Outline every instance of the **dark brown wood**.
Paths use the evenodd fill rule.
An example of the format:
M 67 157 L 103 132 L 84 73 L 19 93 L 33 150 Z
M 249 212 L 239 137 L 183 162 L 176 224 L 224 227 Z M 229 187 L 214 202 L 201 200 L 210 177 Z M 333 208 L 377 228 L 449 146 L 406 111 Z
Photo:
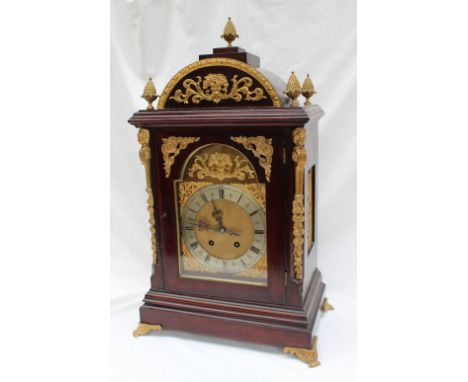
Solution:
M 323 296 L 325 286 L 316 265 L 316 245 L 308 256 L 305 252 L 304 260 L 308 274 L 301 282 L 295 280 L 292 256 L 292 202 L 294 195 L 294 164 L 291 157 L 294 146 L 291 138 L 293 129 L 306 125 L 310 118 L 303 108 L 246 107 L 238 108 L 197 108 L 139 111 L 128 121 L 136 127 L 150 130 L 152 188 L 154 193 L 156 226 L 159 260 L 153 271 L 150 291 L 146 294 L 143 305 L 140 310 L 141 322 L 161 325 L 166 329 L 180 330 L 278 346 L 310 347 L 315 323 Z M 174 183 L 179 178 L 183 164 L 193 150 L 208 143 L 222 143 L 231 145 L 242 152 L 253 164 L 261 182 L 266 184 L 268 240 L 267 244 L 268 262 L 268 287 L 232 284 L 228 287 L 223 283 L 212 281 L 179 278 L 178 263 Z M 271 139 L 274 149 L 271 182 L 266 181 L 263 169 L 252 152 L 229 140 L 232 135 L 264 136 Z M 163 167 L 163 157 L 161 151 L 162 139 L 171 136 L 193 136 L 201 139 L 179 153 L 171 169 L 171 176 L 166 179 Z M 312 138 L 307 149 L 314 151 L 308 166 L 316 163 L 316 126 L 307 132 Z
M 252 53 L 247 52 L 243 49 L 239 47 L 225 47 L 221 48 L 214 48 L 212 54 L 203 54 L 199 55 L 199 59 L 214 58 L 229 58 L 238 60 L 257 68 L 260 67 L 260 58 Z
M 249 303 L 238 301 L 231 301 L 224 299 L 211 299 L 201 296 L 189 296 L 185 294 L 178 294 L 159 291 L 149 291 L 146 295 L 144 300 L 145 304 L 140 308 L 141 321 L 146 323 L 162 325 L 164 329 L 188 331 L 200 334 L 223 337 L 231 339 L 280 346 L 289 346 L 311 348 L 313 330 L 319 311 L 325 287 L 321 280 L 320 272 L 316 270 L 302 306 L 298 308 L 286 306 Z
M 128 122 L 138 128 L 160 129 L 178 127 L 185 130 L 183 134 L 187 134 L 187 130 L 197 127 L 202 127 L 201 131 L 207 132 L 207 128 L 212 127 L 217 129 L 208 131 L 211 134 L 220 129 L 231 127 L 252 129 L 252 127 L 261 128 L 263 134 L 271 128 L 290 128 L 302 127 L 309 119 L 303 108 L 293 108 L 287 107 L 283 108 L 267 107 L 248 108 L 244 107 L 242 108 L 204 108 L 171 110 L 169 109 L 148 111 L 142 110 L 136 113 L 130 118 Z
M 208 296 L 266 302 L 284 303 L 285 299 L 284 291 L 284 272 L 275 272 L 274 269 L 284 269 L 284 236 L 275 234 L 282 231 L 283 210 L 274 207 L 284 203 L 284 199 L 281 186 L 281 177 L 274 174 L 282 167 L 280 154 L 273 157 L 271 182 L 266 181 L 263 169 L 258 165 L 258 159 L 254 157 L 252 153 L 233 143 L 230 137 L 239 134 L 239 130 L 235 128 L 226 128 L 220 129 L 216 132 L 210 131 L 203 131 L 191 130 L 194 136 L 200 137 L 199 141 L 190 145 L 190 149 L 183 150 L 178 156 L 171 170 L 171 176 L 166 178 L 160 174 L 157 182 L 159 203 L 158 207 L 159 219 L 165 223 L 160 226 L 161 240 L 165 246 L 162 256 L 164 263 L 164 283 L 167 289 L 180 292 L 187 291 Z M 192 151 L 199 147 L 211 143 L 219 143 L 229 145 L 235 145 L 253 164 L 259 176 L 259 181 L 266 184 L 267 204 L 267 225 L 269 233 L 267 245 L 268 259 L 268 287 L 262 287 L 236 284 L 230 287 L 220 287 L 220 282 L 190 279 L 179 277 L 178 259 L 176 255 L 178 251 L 177 224 L 174 208 L 176 204 L 174 186 L 174 181 L 179 179 L 183 164 Z M 156 137 L 156 147 L 160 147 L 163 139 L 170 135 L 183 135 L 187 133 L 179 128 L 174 128 L 169 131 L 158 130 Z M 283 139 L 280 129 L 275 129 L 267 136 L 272 138 L 275 152 L 281 152 L 283 144 Z M 261 134 L 251 128 L 250 133 L 255 136 Z M 162 164 L 162 154 L 156 148 L 155 153 L 159 156 Z

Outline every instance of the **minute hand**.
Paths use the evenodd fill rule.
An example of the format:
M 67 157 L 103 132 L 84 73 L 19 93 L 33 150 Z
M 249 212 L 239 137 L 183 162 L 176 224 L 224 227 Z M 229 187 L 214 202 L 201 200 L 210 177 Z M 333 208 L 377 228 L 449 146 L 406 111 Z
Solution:
M 212 215 L 213 217 L 216 221 L 218 225 L 220 230 L 224 230 L 223 221 L 223 213 L 221 210 L 217 209 L 215 204 L 214 201 L 215 200 L 212 200 L 213 206 L 213 210 Z

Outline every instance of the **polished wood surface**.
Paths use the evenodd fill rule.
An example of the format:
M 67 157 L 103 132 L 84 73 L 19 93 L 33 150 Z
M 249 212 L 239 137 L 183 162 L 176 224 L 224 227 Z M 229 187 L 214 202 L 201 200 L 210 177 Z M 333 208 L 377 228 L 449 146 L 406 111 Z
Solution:
M 199 55 L 199 59 L 214 58 L 222 58 L 222 57 L 234 59 L 241 61 L 250 65 L 257 68 L 260 67 L 260 58 L 252 53 L 247 52 L 243 49 L 239 47 L 224 47 L 222 48 L 214 48 L 212 54 L 203 54 Z
M 146 128 L 159 130 L 163 128 L 179 127 L 182 129 L 198 132 L 203 132 L 211 134 L 217 130 L 232 127 L 238 128 L 245 133 L 250 131 L 250 128 L 255 127 L 262 129 L 262 134 L 272 128 L 294 128 L 304 126 L 310 118 L 303 108 L 292 108 L 288 107 L 280 108 L 270 107 L 240 108 L 227 108 L 221 107 L 215 108 L 198 108 L 194 109 L 186 109 L 141 110 L 136 113 L 129 119 L 129 123 L 139 128 Z M 217 129 L 207 131 L 210 126 Z M 192 130 L 193 127 L 202 128 L 197 130 Z M 187 131 L 183 132 L 187 135 Z
M 231 339 L 278 346 L 290 346 L 310 348 L 312 344 L 313 331 L 319 312 L 325 286 L 321 280 L 321 274 L 317 269 L 313 275 L 313 280 L 306 293 L 304 303 L 299 307 L 292 307 L 283 305 L 247 303 L 243 301 L 233 301 L 225 299 L 215 299 L 199 296 L 152 290 L 147 293 L 144 300 L 144 305 L 140 308 L 141 322 L 162 325 L 165 330 L 181 330 L 205 335 L 218 336 Z
M 142 322 L 161 325 L 165 328 L 280 346 L 311 347 L 312 335 L 325 287 L 316 266 L 316 246 L 309 255 L 304 254 L 305 273 L 304 282 L 295 279 L 292 255 L 292 202 L 294 195 L 294 164 L 291 157 L 294 145 L 291 138 L 293 129 L 305 126 L 312 137 L 317 136 L 317 121 L 321 114 L 320 107 L 312 107 L 312 112 L 305 112 L 303 108 L 244 107 L 240 108 L 197 108 L 139 111 L 128 121 L 136 127 L 150 130 L 152 188 L 154 193 L 156 226 L 159 260 L 153 269 L 150 291 L 146 295 L 140 311 Z M 193 150 L 208 143 L 222 143 L 231 145 L 242 152 L 253 164 L 261 182 L 266 184 L 268 247 L 268 287 L 222 283 L 214 281 L 198 280 L 179 277 L 174 182 L 179 178 L 183 164 Z M 265 177 L 265 172 L 252 152 L 231 141 L 230 137 L 239 135 L 271 137 L 274 150 L 270 183 Z M 201 139 L 179 153 L 171 169 L 170 178 L 165 177 L 161 149 L 162 139 L 170 136 L 186 136 L 197 137 Z M 317 151 L 317 141 L 308 144 L 307 150 Z M 317 154 L 312 154 L 312 160 L 308 166 L 315 163 Z M 308 124 L 309 117 L 315 120 Z

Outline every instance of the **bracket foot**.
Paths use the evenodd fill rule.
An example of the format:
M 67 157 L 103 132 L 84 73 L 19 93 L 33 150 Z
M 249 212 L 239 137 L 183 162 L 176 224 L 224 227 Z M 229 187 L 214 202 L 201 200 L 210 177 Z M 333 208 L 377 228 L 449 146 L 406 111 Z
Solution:
M 312 342 L 312 349 L 291 347 L 287 346 L 283 348 L 283 352 L 294 355 L 304 362 L 308 364 L 309 367 L 316 367 L 320 365 L 318 358 L 317 345 L 318 337 L 314 336 Z
M 329 303 L 327 298 L 324 298 L 320 309 L 321 309 L 322 312 L 325 312 L 330 311 L 336 309 Z
M 160 331 L 162 330 L 162 326 L 158 325 L 153 325 L 145 323 L 139 323 L 137 328 L 133 331 L 133 336 L 136 337 L 140 336 L 145 335 L 153 331 Z

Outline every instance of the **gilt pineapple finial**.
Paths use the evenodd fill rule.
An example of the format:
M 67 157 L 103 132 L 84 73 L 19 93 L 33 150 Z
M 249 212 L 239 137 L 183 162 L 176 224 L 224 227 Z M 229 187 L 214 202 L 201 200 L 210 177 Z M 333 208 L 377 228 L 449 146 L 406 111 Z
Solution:
M 148 110 L 153 110 L 154 108 L 152 104 L 158 97 L 155 86 L 153 82 L 151 77 L 150 77 L 147 82 L 144 88 L 143 94 L 141 97 L 145 99 L 148 103 L 147 107 L 145 108 Z
M 307 74 L 307 76 L 303 83 L 301 91 L 302 95 L 306 98 L 304 105 L 305 106 L 311 105 L 310 99 L 316 92 L 309 74 Z
M 228 17 L 228 19 L 225 25 L 223 35 L 221 35 L 221 38 L 223 38 L 227 41 L 228 45 L 228 47 L 232 47 L 232 43 L 235 39 L 239 37 L 239 36 L 233 23 L 231 20 L 231 17 Z
M 301 86 L 294 72 L 291 72 L 291 76 L 289 78 L 286 89 L 284 93 L 292 100 L 291 107 L 298 107 L 299 103 L 297 99 L 301 93 Z

